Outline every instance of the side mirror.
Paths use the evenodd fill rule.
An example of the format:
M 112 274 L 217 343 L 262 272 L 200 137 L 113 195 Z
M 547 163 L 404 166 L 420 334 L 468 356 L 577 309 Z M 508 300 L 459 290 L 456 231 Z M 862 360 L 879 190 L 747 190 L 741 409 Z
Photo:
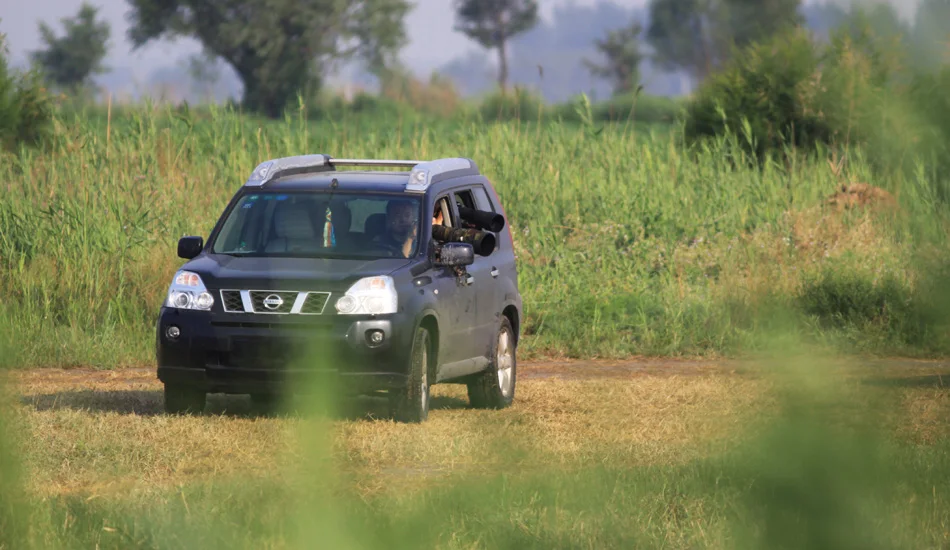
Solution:
M 454 267 L 458 267 L 467 266 L 473 264 L 475 256 L 474 248 L 471 244 L 465 243 L 449 242 L 442 245 L 439 256 L 435 262 L 437 266 Z
M 193 259 L 201 253 L 204 244 L 202 236 L 187 236 L 180 239 L 178 243 L 178 256 L 185 259 Z

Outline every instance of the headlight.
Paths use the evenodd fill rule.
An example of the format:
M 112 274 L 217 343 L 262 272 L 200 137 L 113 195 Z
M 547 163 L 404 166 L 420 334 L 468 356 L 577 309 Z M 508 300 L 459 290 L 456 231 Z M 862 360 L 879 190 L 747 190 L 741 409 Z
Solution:
M 335 307 L 339 314 L 388 314 L 397 312 L 398 299 L 392 278 L 388 276 L 366 277 L 358 281 L 347 290 L 345 294 L 336 301 Z
M 210 310 L 214 302 L 213 296 L 208 292 L 199 275 L 188 271 L 178 271 L 171 285 L 170 285 L 165 306 L 179 309 Z

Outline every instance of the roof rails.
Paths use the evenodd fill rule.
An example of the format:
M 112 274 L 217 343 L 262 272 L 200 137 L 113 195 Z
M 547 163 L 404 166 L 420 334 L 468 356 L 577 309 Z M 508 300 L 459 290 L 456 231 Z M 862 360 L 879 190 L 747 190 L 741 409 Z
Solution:
M 429 186 L 442 180 L 469 175 L 480 175 L 479 169 L 473 160 L 466 158 L 442 158 L 429 161 L 373 159 L 335 159 L 325 154 L 312 154 L 279 158 L 266 161 L 257 166 L 246 181 L 245 186 L 264 187 L 267 183 L 285 176 L 335 171 L 337 166 L 360 166 L 412 168 L 405 191 L 415 193 L 424 193 Z
M 424 162 L 416 165 L 411 172 L 405 191 L 413 193 L 424 193 L 429 186 L 443 180 L 464 176 L 480 175 L 478 167 L 472 159 L 464 158 L 443 158 Z

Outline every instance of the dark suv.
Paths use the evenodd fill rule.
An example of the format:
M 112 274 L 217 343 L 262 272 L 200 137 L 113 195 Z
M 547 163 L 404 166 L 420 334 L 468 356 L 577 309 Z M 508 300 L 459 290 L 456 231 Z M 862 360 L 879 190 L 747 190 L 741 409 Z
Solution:
M 501 408 L 511 405 L 515 392 L 517 347 L 522 310 L 512 238 L 496 191 L 471 159 L 461 158 L 415 161 L 335 159 L 321 154 L 274 159 L 260 164 L 228 204 L 205 244 L 202 237 L 183 237 L 178 244 L 178 255 L 189 260 L 174 276 L 157 322 L 157 373 L 165 388 L 165 410 L 170 413 L 202 411 L 208 393 L 250 394 L 253 400 L 266 403 L 288 389 L 288 377 L 294 373 L 329 374 L 334 382 L 357 393 L 387 392 L 397 421 L 420 422 L 428 417 L 430 386 L 436 383 L 466 383 L 472 407 Z M 318 351 L 321 365 L 291 360 L 294 351 L 304 348 Z M 338 171 L 339 166 L 359 166 L 364 170 Z

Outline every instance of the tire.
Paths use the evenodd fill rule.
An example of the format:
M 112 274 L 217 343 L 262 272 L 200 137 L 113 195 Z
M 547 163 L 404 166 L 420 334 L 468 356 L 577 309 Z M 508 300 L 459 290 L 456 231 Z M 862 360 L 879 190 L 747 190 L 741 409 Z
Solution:
M 408 365 L 409 374 L 407 384 L 405 388 L 390 390 L 389 394 L 393 417 L 397 422 L 410 423 L 418 423 L 426 421 L 428 416 L 430 390 L 429 385 L 428 372 L 430 349 L 429 331 L 422 327 L 417 327 L 414 337 Z
M 265 414 L 270 414 L 276 411 L 280 403 L 280 396 L 268 393 L 253 393 L 249 395 L 252 406 L 252 408 L 255 412 Z
M 503 316 L 502 321 L 495 335 L 492 346 L 492 356 L 487 370 L 481 373 L 473 380 L 467 384 L 470 403 L 472 407 L 482 409 L 501 409 L 509 407 L 513 402 L 515 394 L 516 378 L 516 341 L 513 328 L 508 318 Z
M 204 410 L 206 403 L 206 392 L 186 386 L 165 384 L 164 389 L 164 408 L 166 413 L 171 414 L 197 414 Z

